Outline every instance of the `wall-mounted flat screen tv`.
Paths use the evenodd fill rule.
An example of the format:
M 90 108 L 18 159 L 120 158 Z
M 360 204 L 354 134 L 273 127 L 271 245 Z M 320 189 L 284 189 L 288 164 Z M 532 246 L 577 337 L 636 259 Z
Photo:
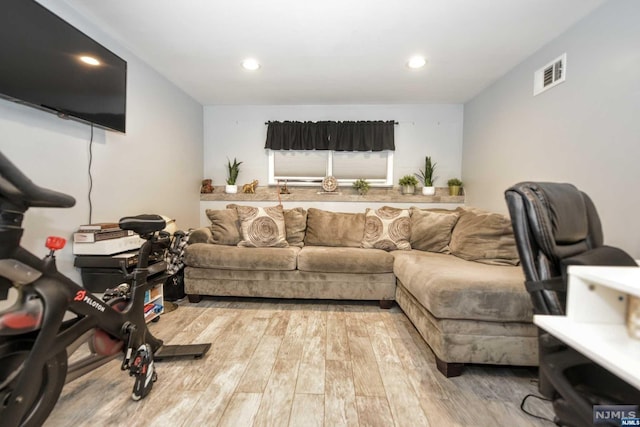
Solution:
M 61 117 L 75 119 L 124 133 L 126 120 L 126 81 L 127 63 L 122 59 L 33 0 L 3 0 L 0 15 L 0 96 L 56 113 Z

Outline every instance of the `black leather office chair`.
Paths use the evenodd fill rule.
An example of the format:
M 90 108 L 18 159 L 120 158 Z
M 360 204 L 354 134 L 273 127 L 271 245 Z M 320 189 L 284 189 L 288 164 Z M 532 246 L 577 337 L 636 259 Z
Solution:
M 590 198 L 571 184 L 522 182 L 506 190 L 505 194 L 522 266 L 526 280 L 525 285 L 532 299 L 535 314 L 565 315 L 567 283 L 566 266 L 573 265 L 636 266 L 636 262 L 625 252 L 620 249 L 603 245 L 603 235 L 600 220 L 594 205 Z M 539 390 L 544 396 L 553 400 L 556 424 L 575 427 L 593 425 L 593 405 L 626 404 L 640 404 L 640 391 L 620 379 L 540 329 L 539 336 Z

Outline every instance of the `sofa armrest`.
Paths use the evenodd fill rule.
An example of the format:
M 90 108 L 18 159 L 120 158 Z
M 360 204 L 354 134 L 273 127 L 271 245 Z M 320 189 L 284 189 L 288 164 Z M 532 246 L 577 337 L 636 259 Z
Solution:
M 213 243 L 213 236 L 210 227 L 202 227 L 192 231 L 189 235 L 189 239 L 188 244 L 202 243 Z

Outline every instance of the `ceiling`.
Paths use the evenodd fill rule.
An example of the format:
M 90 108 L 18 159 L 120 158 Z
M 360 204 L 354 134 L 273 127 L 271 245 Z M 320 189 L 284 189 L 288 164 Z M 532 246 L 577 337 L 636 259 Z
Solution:
M 508 71 L 604 2 L 606 0 L 267 0 L 63 0 L 70 6 L 204 105 L 225 104 L 356 104 L 465 103 Z M 405 63 L 414 53 L 426 56 L 427 66 L 419 70 L 409 69 Z M 245 57 L 255 57 L 262 65 L 255 73 L 243 70 L 239 64 Z

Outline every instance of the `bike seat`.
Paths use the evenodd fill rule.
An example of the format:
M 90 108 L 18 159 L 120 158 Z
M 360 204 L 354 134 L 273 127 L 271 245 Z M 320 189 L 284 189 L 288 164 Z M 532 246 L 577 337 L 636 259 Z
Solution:
M 119 220 L 119 227 L 124 230 L 131 230 L 138 234 L 142 235 L 162 230 L 166 227 L 166 222 L 160 215 L 150 214 L 143 214 L 134 216 L 124 217 Z

